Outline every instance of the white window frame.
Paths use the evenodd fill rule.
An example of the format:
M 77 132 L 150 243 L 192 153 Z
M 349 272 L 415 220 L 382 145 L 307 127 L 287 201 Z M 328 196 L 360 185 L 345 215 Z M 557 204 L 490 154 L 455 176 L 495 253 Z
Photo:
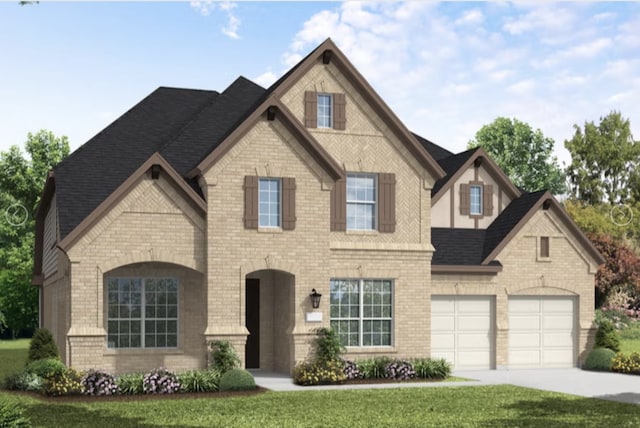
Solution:
M 330 282 L 330 291 L 333 282 L 342 281 L 354 283 L 357 282 L 358 290 L 358 317 L 330 317 L 330 325 L 332 321 L 358 321 L 358 345 L 344 345 L 348 348 L 382 348 L 380 347 L 390 348 L 394 347 L 394 295 L 395 285 L 393 279 L 383 278 L 332 278 Z M 390 285 L 390 302 L 388 305 L 391 313 L 388 317 L 384 316 L 376 317 L 372 316 L 368 317 L 364 317 L 364 284 L 368 281 L 388 282 Z M 380 344 L 364 345 L 364 321 L 389 321 L 389 344 Z M 387 304 L 380 304 L 386 307 Z M 330 312 L 331 310 L 331 302 L 330 304 Z
M 346 193 L 346 201 L 347 221 L 346 230 L 365 231 L 373 231 L 377 230 L 378 214 L 378 185 L 377 174 L 358 173 L 356 174 L 347 174 Z M 371 200 L 349 199 L 349 193 L 350 186 L 349 183 L 350 179 L 356 179 L 358 178 L 365 178 L 372 179 L 373 185 L 373 199 Z M 372 208 L 371 227 L 356 227 L 350 226 L 349 221 L 350 217 L 349 212 L 349 207 L 368 206 Z M 357 224 L 357 216 L 355 216 Z
M 266 177 L 258 179 L 258 222 L 259 228 L 280 228 L 282 224 L 282 181 L 280 178 Z M 271 199 L 271 196 L 266 202 L 262 198 L 263 194 L 262 185 L 264 183 L 277 183 L 277 195 L 276 200 Z M 268 213 L 264 213 L 262 208 L 264 203 L 266 205 L 270 208 Z M 275 192 L 269 190 L 266 192 L 270 195 Z M 276 212 L 275 214 L 270 211 L 275 207 Z M 272 218 L 276 218 L 275 224 L 272 224 Z M 263 224 L 263 218 L 268 220 Z
M 469 185 L 469 211 L 470 215 L 483 215 L 483 185 Z M 474 199 L 473 190 L 477 188 L 478 194 L 478 201 L 477 207 L 474 206 Z M 477 210 L 474 210 L 475 207 Z
M 317 124 L 318 128 L 333 128 L 334 101 L 332 95 L 327 93 L 319 93 L 317 96 Z M 324 109 L 328 109 L 328 112 L 325 113 Z M 324 102 L 326 99 L 327 103 Z
M 174 277 L 110 277 L 106 279 L 107 289 L 106 309 L 107 329 L 107 336 L 106 340 L 107 348 L 115 350 L 128 349 L 177 349 L 180 345 L 180 288 L 178 279 Z M 145 340 L 146 336 L 146 321 L 148 320 L 146 316 L 146 287 L 149 280 L 159 281 L 162 280 L 170 280 L 174 282 L 176 287 L 176 318 L 166 316 L 163 318 L 149 318 L 149 320 L 160 321 L 164 320 L 166 322 L 175 321 L 176 325 L 176 346 L 146 346 Z M 109 315 L 109 290 L 112 280 L 121 281 L 127 280 L 130 281 L 139 281 L 140 285 L 140 318 L 119 318 L 121 317 L 111 318 Z M 135 321 L 140 321 L 140 346 L 134 347 L 130 346 L 126 347 L 115 346 L 111 346 L 111 342 L 109 342 L 109 321 L 126 321 L 130 322 Z M 157 330 L 154 334 L 157 344 Z M 131 339 L 132 334 L 128 333 Z M 131 311 L 131 304 L 129 308 Z

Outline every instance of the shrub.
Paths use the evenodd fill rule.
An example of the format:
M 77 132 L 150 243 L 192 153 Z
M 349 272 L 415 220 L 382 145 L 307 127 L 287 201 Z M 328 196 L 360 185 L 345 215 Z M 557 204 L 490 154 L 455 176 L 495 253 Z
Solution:
M 55 358 L 59 358 L 58 350 L 51 332 L 43 328 L 39 328 L 35 332 L 31 340 L 28 352 L 28 356 L 27 363 L 43 359 Z
M 143 381 L 144 381 L 144 373 L 132 373 L 130 374 L 124 374 L 118 377 L 116 381 L 117 389 L 118 393 L 124 395 L 136 395 L 144 393 Z
M 294 369 L 293 376 L 293 380 L 295 384 L 306 386 L 315 385 L 342 384 L 346 378 L 344 371 L 344 363 L 340 360 L 334 360 L 330 361 L 309 361 L 299 363 Z
M 236 368 L 240 367 L 241 361 L 236 352 L 233 346 L 229 341 L 223 340 L 217 340 L 212 343 L 212 355 L 211 353 L 213 367 L 223 373 Z
M 31 425 L 30 421 L 23 415 L 24 409 L 18 405 L 4 400 L 0 400 L 0 427 L 13 428 L 23 428 L 30 427 Z
M 232 369 L 221 375 L 219 387 L 220 391 L 236 391 L 251 390 L 256 388 L 255 380 L 251 374 L 247 370 L 235 368 L 237 369 Z
M 324 327 L 326 328 L 322 328 L 316 329 L 315 350 L 315 357 L 318 361 L 323 362 L 333 361 L 341 359 L 341 355 L 345 352 L 345 348 L 342 344 L 336 332 L 332 329 Z
M 411 360 L 417 377 L 427 379 L 444 379 L 450 376 L 451 372 L 451 366 L 446 359 L 419 358 Z
M 58 375 L 62 373 L 66 370 L 66 366 L 61 361 L 57 359 L 50 358 L 48 359 L 43 359 L 34 361 L 29 363 L 26 367 L 26 372 L 34 374 L 44 379 L 51 376 Z
M 614 325 L 611 321 L 607 320 L 603 320 L 600 324 L 597 330 L 595 340 L 595 348 L 606 348 L 610 349 L 615 352 L 620 352 L 620 341 L 616 331 Z
M 611 371 L 618 372 L 628 374 L 640 374 L 640 353 L 634 352 L 630 354 L 626 354 L 618 353 L 612 360 Z
M 588 355 L 585 361 L 584 368 L 585 370 L 602 371 L 610 371 L 612 366 L 612 361 L 616 354 L 615 352 L 610 349 L 606 348 L 594 348 Z
M 56 372 L 44 378 L 44 391 L 47 395 L 60 396 L 65 395 L 80 394 L 82 391 L 82 374 L 71 368 L 65 368 L 65 370 L 61 372 Z
M 112 375 L 102 371 L 91 369 L 83 377 L 81 382 L 84 390 L 84 394 L 88 395 L 97 396 L 111 395 L 116 393 L 117 387 L 115 379 Z
M 378 379 L 386 377 L 386 366 L 393 361 L 391 358 L 384 356 L 379 356 L 369 359 L 362 360 L 357 363 L 358 367 L 362 374 L 362 377 L 366 379 Z
M 34 391 L 39 392 L 43 391 L 44 386 L 43 379 L 39 376 L 33 373 L 29 373 L 25 371 L 17 373 L 7 376 L 4 383 L 4 387 L 9 390 L 28 391 Z
M 359 369 L 357 364 L 355 362 L 348 360 L 344 360 L 343 365 L 344 363 L 343 371 L 347 379 L 351 380 L 356 379 L 363 378 L 362 373 Z
M 170 394 L 179 391 L 180 385 L 176 376 L 174 373 L 164 368 L 152 369 L 149 373 L 144 375 L 143 382 L 143 391 L 147 394 Z
M 385 377 L 390 379 L 403 380 L 407 380 L 412 379 L 416 377 L 416 373 L 411 363 L 405 360 L 394 360 L 385 367 Z
M 214 392 L 218 390 L 220 381 L 221 373 L 215 369 L 211 369 L 207 370 L 196 370 L 188 371 L 178 374 L 178 380 L 181 386 L 181 391 L 186 393 L 205 392 Z

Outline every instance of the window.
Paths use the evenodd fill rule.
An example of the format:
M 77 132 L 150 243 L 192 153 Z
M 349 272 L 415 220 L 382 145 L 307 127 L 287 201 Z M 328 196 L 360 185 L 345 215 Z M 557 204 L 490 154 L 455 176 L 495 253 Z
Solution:
M 281 204 L 280 179 L 266 178 L 259 178 L 259 227 L 280 227 L 280 208 Z
M 178 284 L 176 278 L 108 278 L 108 322 L 108 348 L 163 348 L 177 347 L 178 323 Z
M 470 215 L 483 215 L 482 190 L 482 186 L 476 185 L 471 185 L 469 189 L 470 193 Z
M 346 191 L 346 200 L 347 230 L 376 230 L 376 174 L 351 174 L 347 176 Z
M 550 241 L 549 237 L 545 236 L 541 237 L 540 238 L 539 254 L 540 258 L 549 258 L 550 256 Z
M 393 285 L 391 280 L 371 279 L 332 279 L 330 285 L 330 325 L 337 333 L 343 345 L 348 346 L 366 347 L 371 346 L 392 346 L 392 293 Z
M 318 94 L 317 121 L 319 128 L 332 128 L 332 119 L 333 115 L 332 108 L 332 96 L 327 94 Z

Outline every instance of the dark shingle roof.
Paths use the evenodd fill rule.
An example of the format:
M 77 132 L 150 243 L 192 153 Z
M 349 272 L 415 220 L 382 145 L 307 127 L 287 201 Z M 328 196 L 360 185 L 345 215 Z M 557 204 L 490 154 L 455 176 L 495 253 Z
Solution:
M 153 154 L 174 138 L 191 118 L 220 95 L 214 91 L 208 91 L 160 87 L 95 136 L 55 167 L 55 181 L 61 239 L 65 237 L 141 165 Z
M 512 201 L 492 223 L 486 231 L 486 235 L 483 253 L 484 260 L 506 237 L 547 191 L 543 191 L 545 190 L 532 193 L 525 193 L 518 198 Z
M 432 197 L 438 193 L 448 182 L 452 177 L 462 166 L 479 148 L 475 148 L 438 160 L 438 163 L 445 172 L 446 176 L 436 182 L 432 190 Z
M 419 143 L 424 147 L 434 160 L 438 161 L 440 160 L 455 155 L 453 153 L 415 133 L 412 133 Z
M 480 265 L 483 260 L 483 248 L 485 240 L 486 229 L 431 228 L 431 235 L 432 243 L 436 250 L 432 260 L 432 265 Z

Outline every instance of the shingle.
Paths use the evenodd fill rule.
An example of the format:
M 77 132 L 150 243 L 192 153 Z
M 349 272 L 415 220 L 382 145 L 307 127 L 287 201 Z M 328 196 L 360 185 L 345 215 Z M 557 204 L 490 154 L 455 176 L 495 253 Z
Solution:
M 440 160 L 454 155 L 455 154 L 417 134 L 412 133 L 419 143 L 424 147 L 434 160 L 438 161 Z
M 431 193 L 432 197 L 438 193 L 448 182 L 452 177 L 462 166 L 479 148 L 475 148 L 438 160 L 440 167 L 445 171 L 446 175 L 435 183 Z
M 486 230 L 482 229 L 440 228 L 431 228 L 431 235 L 432 243 L 436 250 L 432 260 L 432 265 L 480 265 L 482 261 L 483 249 L 483 245 L 485 241 Z

